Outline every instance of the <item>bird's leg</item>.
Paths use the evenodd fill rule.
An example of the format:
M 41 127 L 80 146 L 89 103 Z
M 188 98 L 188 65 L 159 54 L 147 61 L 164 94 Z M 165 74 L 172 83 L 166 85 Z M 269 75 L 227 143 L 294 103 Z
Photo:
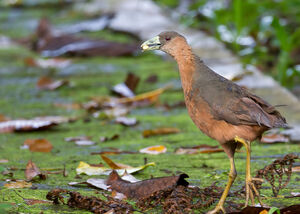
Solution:
M 212 210 L 207 213 L 208 214 L 214 214 L 219 212 L 220 211 L 224 212 L 222 213 L 226 213 L 226 212 L 223 205 L 224 205 L 225 200 L 232 185 L 237 175 L 237 173 L 235 168 L 234 157 L 230 158 L 230 163 L 231 167 L 230 172 L 228 178 L 228 182 L 216 207 Z
M 256 188 L 253 182 L 254 181 L 260 181 L 262 182 L 264 180 L 257 178 L 252 178 L 251 175 L 250 167 L 251 155 L 251 151 L 250 142 L 247 141 L 237 136 L 235 138 L 235 142 L 237 142 L 241 143 L 245 146 L 247 155 L 246 160 L 246 182 L 245 186 L 246 190 L 246 198 L 245 207 L 248 206 L 249 198 L 251 199 L 252 205 L 254 205 L 254 195 L 257 197 L 260 204 L 262 207 L 262 204 L 259 193 Z

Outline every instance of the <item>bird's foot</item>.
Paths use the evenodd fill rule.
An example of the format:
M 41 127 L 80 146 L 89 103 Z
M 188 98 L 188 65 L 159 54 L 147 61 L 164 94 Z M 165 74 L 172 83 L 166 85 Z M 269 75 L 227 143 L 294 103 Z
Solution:
M 224 205 L 219 205 L 219 204 L 212 210 L 207 212 L 206 214 L 216 214 L 221 212 L 225 214 L 226 212 L 223 206 Z
M 248 205 L 249 199 L 249 197 L 251 201 L 253 206 L 255 205 L 254 200 L 255 195 L 257 197 L 259 202 L 262 207 L 263 205 L 261 201 L 260 196 L 260 195 L 254 184 L 255 181 L 258 181 L 263 182 L 263 179 L 257 178 L 253 178 L 249 176 L 250 177 L 246 178 L 246 198 L 245 207 L 249 206 Z

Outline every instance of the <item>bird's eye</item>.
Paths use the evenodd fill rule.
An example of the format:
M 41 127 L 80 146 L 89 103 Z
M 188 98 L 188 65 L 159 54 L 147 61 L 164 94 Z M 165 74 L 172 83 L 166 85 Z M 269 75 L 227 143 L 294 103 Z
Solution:
M 168 41 L 172 39 L 170 37 L 166 37 L 165 40 Z

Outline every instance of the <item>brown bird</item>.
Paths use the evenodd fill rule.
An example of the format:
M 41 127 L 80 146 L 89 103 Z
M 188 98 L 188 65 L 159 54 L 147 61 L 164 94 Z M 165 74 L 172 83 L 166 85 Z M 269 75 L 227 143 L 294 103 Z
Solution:
M 256 196 L 261 204 L 259 193 L 255 187 L 253 181 L 259 180 L 251 177 L 250 170 L 250 143 L 260 137 L 263 132 L 272 128 L 287 127 L 286 119 L 271 105 L 259 97 L 253 94 L 229 80 L 219 75 L 209 68 L 204 63 L 192 50 L 183 36 L 175 32 L 162 32 L 157 36 L 143 43 L 141 46 L 143 50 L 160 50 L 167 53 L 173 57 L 177 62 L 179 69 L 183 91 L 188 112 L 195 125 L 205 134 L 218 141 L 229 158 L 231 167 L 229 175 L 229 179 L 224 191 L 215 209 L 209 212 L 211 214 L 221 211 L 225 213 L 224 203 L 230 188 L 234 181 L 237 175 L 235 167 L 234 158 L 235 150 L 243 145 L 246 147 L 247 156 L 246 163 L 246 199 L 245 206 L 248 206 L 249 197 L 254 205 L 254 197 Z

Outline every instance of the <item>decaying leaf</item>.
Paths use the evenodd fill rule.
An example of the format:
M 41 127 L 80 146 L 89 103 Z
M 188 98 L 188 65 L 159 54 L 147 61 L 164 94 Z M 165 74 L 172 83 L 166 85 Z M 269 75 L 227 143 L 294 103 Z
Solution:
M 149 196 L 155 192 L 173 187 L 175 188 L 175 187 L 179 185 L 188 186 L 188 182 L 183 179 L 188 178 L 187 174 L 182 174 L 178 176 L 174 176 L 155 178 L 147 180 L 145 180 L 133 183 L 126 181 L 121 178 L 120 177 L 116 171 L 112 171 L 108 178 L 107 183 L 110 187 L 111 189 L 124 194 L 125 195 L 129 198 L 140 199 L 140 198 L 144 198 Z
M 26 139 L 23 145 L 28 147 L 30 151 L 35 152 L 44 152 L 46 153 L 51 151 L 53 147 L 51 143 L 48 140 L 44 139 Z
M 68 84 L 70 82 L 66 80 L 53 80 L 52 78 L 44 76 L 43 76 L 39 78 L 37 82 L 37 88 L 41 90 L 54 90 L 59 88 L 63 86 Z
M 56 125 L 58 124 L 50 121 L 42 120 L 43 121 L 36 120 L 32 119 L 34 120 L 14 120 L 2 122 L 0 122 L 0 133 L 22 132 L 29 131 L 34 131 L 47 129 Z
M 108 175 L 112 170 L 111 168 L 103 167 L 94 167 L 89 164 L 86 163 L 81 161 L 76 169 L 77 174 L 96 175 Z M 117 169 L 116 171 L 120 174 L 124 174 L 125 172 L 125 170 L 129 173 L 131 174 L 142 170 L 148 167 L 148 166 L 152 166 L 156 165 L 152 162 L 142 166 L 129 168 L 123 169 Z
M 93 196 L 92 197 L 84 196 L 77 192 L 72 192 L 67 190 L 61 189 L 54 189 L 50 191 L 49 191 L 46 197 L 49 200 L 53 201 L 54 204 L 59 204 L 60 202 L 64 204 L 65 204 L 64 200 L 64 196 L 61 195 L 63 194 L 67 194 L 70 196 L 67 203 L 68 206 L 73 208 L 75 207 L 80 209 L 84 209 L 92 212 L 100 214 L 101 213 L 111 213 L 111 210 L 113 210 L 112 214 L 113 213 L 117 214 L 121 214 L 125 213 L 132 214 L 135 210 L 128 202 L 115 199 L 107 195 L 106 194 L 107 200 L 103 200 L 99 198 L 97 198 Z
M 39 178 L 44 180 L 46 179 L 46 175 L 41 172 L 39 168 L 35 165 L 35 163 L 30 160 L 29 160 L 26 166 L 25 172 L 25 176 L 28 181 L 30 181 L 37 176 L 41 177 Z
M 14 181 L 4 184 L 4 187 L 11 189 L 24 188 L 28 188 L 32 186 L 32 183 L 24 181 L 25 180 L 16 180 L 18 181 Z
M 100 142 L 104 142 L 111 141 L 118 139 L 119 139 L 119 135 L 117 134 L 112 135 L 114 136 L 108 137 L 103 137 L 105 136 L 101 137 L 100 138 Z
M 282 134 L 265 134 L 267 135 L 263 135 L 260 141 L 260 142 L 264 143 L 273 144 L 271 143 L 276 143 L 289 142 L 289 138 Z
M 111 191 L 110 190 L 109 186 L 110 187 L 107 183 L 107 179 L 91 178 L 84 182 L 73 182 L 68 184 L 71 185 L 76 185 L 85 183 L 91 185 L 100 189 Z M 133 176 L 125 171 L 125 173 L 120 177 L 124 180 L 132 183 L 140 181 L 141 180 L 137 179 Z
M 95 142 L 90 140 L 78 140 L 80 141 L 75 141 L 75 144 L 79 146 L 90 146 L 95 144 Z
M 24 60 L 25 64 L 30 66 L 44 68 L 64 68 L 70 65 L 71 64 L 71 60 L 67 59 L 60 58 L 48 59 L 39 59 L 29 58 L 25 58 Z
M 126 79 L 124 83 L 120 83 L 114 86 L 113 85 L 112 92 L 123 97 L 131 97 L 135 96 L 134 92 L 139 82 L 140 78 L 134 74 L 132 73 L 128 73 Z
M 128 108 L 122 107 L 116 107 L 114 108 L 108 109 L 101 111 L 96 112 L 92 115 L 96 118 L 105 119 L 110 119 L 123 116 L 128 114 L 130 110 Z
M 207 153 L 212 153 L 221 152 L 225 151 L 217 146 L 212 146 L 204 144 L 199 145 L 190 147 L 181 147 L 176 149 L 175 152 L 177 154 L 190 154 Z
M 258 178 L 263 178 L 268 181 L 271 186 L 272 186 L 272 190 L 275 197 L 277 197 L 278 194 L 280 190 L 286 187 L 286 186 L 289 182 L 292 174 L 292 170 L 293 164 L 299 157 L 296 155 L 292 154 L 288 154 L 281 158 L 280 158 L 274 161 L 270 164 L 266 166 L 262 169 L 258 170 L 255 177 Z M 255 184 L 257 189 L 260 189 L 261 187 L 262 182 L 256 180 Z
M 148 137 L 159 135 L 163 135 L 170 134 L 178 133 L 181 131 L 177 128 L 167 127 L 169 128 L 160 128 L 149 130 L 144 130 L 143 133 L 143 137 L 147 138 Z
M 64 140 L 68 142 L 72 142 L 81 141 L 89 140 L 92 138 L 88 136 L 78 136 L 76 137 L 66 137 Z
M 122 117 L 117 117 L 115 120 L 115 122 L 124 126 L 134 126 L 138 124 L 138 122 L 136 118 Z
M 38 41 L 35 44 L 35 50 L 41 53 L 42 56 L 47 57 L 55 57 L 63 55 L 74 56 L 119 56 L 130 55 L 139 49 L 137 44 L 126 44 L 108 41 L 102 40 L 98 40 L 80 37 L 77 37 L 71 34 L 69 35 L 53 35 L 51 27 L 49 21 L 46 19 L 41 19 L 36 31 Z
M 0 159 L 0 163 L 7 163 L 10 162 L 6 159 Z
M 157 154 L 166 153 L 167 149 L 165 146 L 161 145 L 155 145 L 157 146 L 152 146 L 144 148 L 139 150 L 140 153 L 152 154 L 157 155 Z

